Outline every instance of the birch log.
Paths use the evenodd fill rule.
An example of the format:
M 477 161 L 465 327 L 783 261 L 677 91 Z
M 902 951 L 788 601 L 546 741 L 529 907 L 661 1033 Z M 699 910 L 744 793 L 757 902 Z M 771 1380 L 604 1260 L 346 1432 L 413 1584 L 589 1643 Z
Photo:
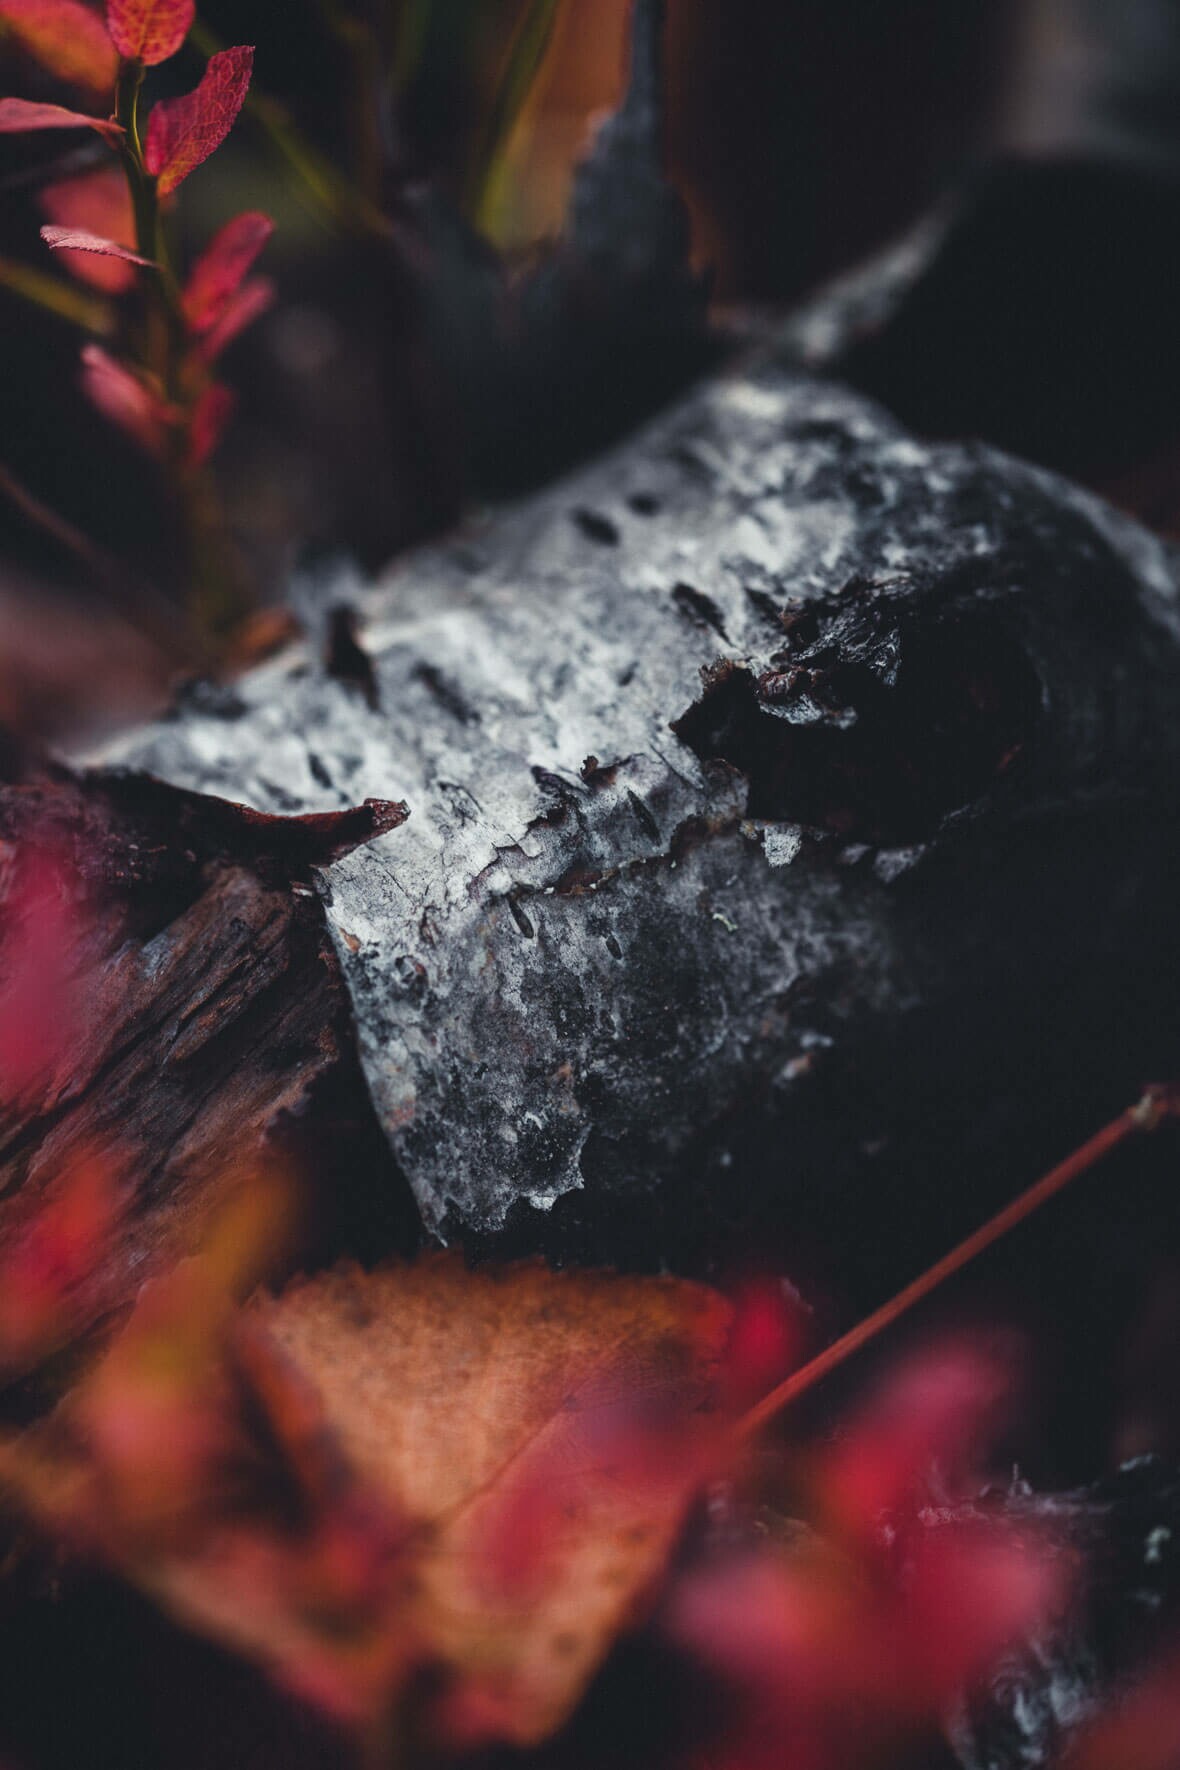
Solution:
M 765 357 L 711 380 L 643 432 L 575 477 L 411 557 L 374 585 L 334 567 L 299 590 L 310 635 L 221 696 L 194 699 L 102 760 L 282 817 L 404 799 L 409 821 L 314 874 L 379 1122 L 431 1235 L 566 1257 L 710 1267 L 736 1247 L 783 1250 L 832 1241 L 871 1278 L 886 1232 L 911 1262 L 1012 1189 L 1022 1170 L 1176 1050 L 1171 990 L 1180 627 L 1173 562 L 1164 545 L 1064 481 L 979 446 L 924 445 L 851 391 L 802 378 Z

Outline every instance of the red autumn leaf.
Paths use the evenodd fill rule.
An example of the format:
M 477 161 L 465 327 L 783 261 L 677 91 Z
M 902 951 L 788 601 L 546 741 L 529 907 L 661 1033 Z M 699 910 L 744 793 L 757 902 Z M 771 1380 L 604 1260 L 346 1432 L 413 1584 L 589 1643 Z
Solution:
M 202 395 L 193 414 L 189 431 L 188 464 L 194 468 L 204 465 L 218 446 L 235 409 L 236 397 L 229 388 L 219 383 L 213 383 Z
M 1180 1756 L 1180 1653 L 1173 1650 L 1170 1657 L 1137 1686 L 1124 1692 L 1122 1701 L 1089 1724 L 1064 1759 L 1065 1770 L 1174 1770 Z
M 911 1358 L 884 1380 L 844 1439 L 826 1457 L 816 1483 L 828 1521 L 847 1534 L 871 1536 L 882 1514 L 906 1506 L 925 1482 L 930 1467 L 937 1463 L 945 1483 L 955 1481 L 966 1492 L 979 1472 L 976 1461 L 980 1448 L 990 1441 L 998 1410 L 1010 1403 L 1013 1377 L 1002 1361 L 968 1346 L 952 1344 Z
M 799 1365 L 806 1340 L 806 1308 L 796 1292 L 781 1279 L 763 1278 L 744 1282 L 734 1297 L 734 1316 L 724 1370 L 726 1405 L 736 1413 L 742 1412 L 768 1393 Z
M 193 332 L 204 333 L 216 324 L 230 301 L 236 295 L 252 265 L 272 233 L 274 224 L 268 216 L 259 212 L 246 212 L 234 218 L 220 230 L 195 264 L 184 292 L 183 303 L 187 321 Z
M 102 98 L 113 91 L 119 59 L 100 17 L 80 0 L 0 0 L 0 17 L 21 47 L 61 81 Z
M 16 98 L 0 99 L 0 133 L 16 133 L 55 129 L 89 127 L 115 141 L 123 132 L 121 126 L 112 120 L 94 117 L 54 104 L 29 101 Z
M 228 134 L 242 106 L 250 83 L 254 51 L 252 47 L 238 46 L 212 55 L 198 88 L 183 96 L 156 104 L 149 118 L 143 156 L 148 172 L 156 177 L 159 195 L 164 198 L 213 153 Z
M 85 229 L 72 227 L 47 225 L 40 229 L 41 238 L 52 249 L 68 249 L 117 259 L 133 265 L 154 268 L 152 261 L 109 239 L 101 237 Z
M 111 39 L 121 55 L 129 60 L 155 65 L 169 59 L 181 48 L 195 17 L 195 0 L 106 0 L 107 23 Z
M 101 346 L 90 344 L 82 352 L 83 386 L 92 403 L 109 419 L 137 441 L 148 453 L 158 456 L 164 452 L 168 425 L 176 421 L 176 412 L 129 369 L 110 356 Z
M 935 1526 L 924 1537 L 906 1538 L 904 1555 L 854 1553 L 811 1536 L 689 1572 L 675 1587 L 667 1613 L 671 1634 L 740 1699 L 724 1757 L 706 1749 L 693 1768 L 741 1765 L 744 1770 L 860 1770 L 908 1759 L 905 1740 L 915 1743 L 936 1727 L 940 1716 L 967 1684 L 987 1671 L 1007 1649 L 1060 1609 L 1068 1574 L 1043 1544 L 1019 1538 L 994 1519 Z
M 22 1099 L 49 1083 L 57 1070 L 66 1065 L 75 1012 L 71 959 L 80 936 L 79 883 L 75 871 L 61 854 L 38 853 L 13 859 L 0 870 L 0 928 L 4 937 L 0 950 L 0 1106 Z
M 116 167 L 110 166 L 53 184 L 40 191 L 39 203 L 48 220 L 59 228 L 84 230 L 128 249 L 134 240 L 133 209 L 125 177 Z M 134 281 L 134 268 L 116 259 L 104 258 L 92 252 L 65 250 L 62 262 L 74 277 L 108 293 L 119 294 Z
M 78 1301 L 98 1269 L 118 1219 L 120 1205 L 113 1168 L 97 1151 L 84 1154 L 65 1174 L 22 1228 L 10 1237 L 0 1256 L 0 1376 L 29 1369 L 66 1341 L 79 1323 Z
M 1053 1543 L 959 1497 L 978 1492 L 979 1454 L 996 1424 L 996 1402 L 1004 1397 L 1003 1372 L 998 1360 L 954 1345 L 910 1360 L 880 1386 L 837 1441 L 802 1459 L 795 1473 L 823 1510 L 823 1535 L 800 1524 L 768 1536 L 763 1547 L 740 1554 L 716 1553 L 675 1582 L 665 1614 L 673 1637 L 699 1657 L 740 1701 L 734 1728 L 720 1756 L 707 1749 L 691 1770 L 775 1770 L 864 1770 L 903 1761 L 963 1690 L 1050 1617 L 1056 1618 L 1069 1597 L 1075 1568 Z
M 199 351 L 203 361 L 211 364 L 250 325 L 271 307 L 275 298 L 275 288 L 270 278 L 261 277 L 248 280 L 226 305 L 217 321 L 199 342 Z

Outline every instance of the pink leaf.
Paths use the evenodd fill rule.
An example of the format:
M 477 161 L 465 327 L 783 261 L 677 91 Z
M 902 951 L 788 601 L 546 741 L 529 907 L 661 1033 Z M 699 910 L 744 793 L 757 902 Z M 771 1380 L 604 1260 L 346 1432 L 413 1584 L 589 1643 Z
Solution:
M 79 228 L 128 248 L 134 240 L 133 210 L 126 180 L 116 167 L 110 166 L 47 186 L 40 192 L 39 203 L 49 222 L 61 228 Z M 74 277 L 110 294 L 120 294 L 135 280 L 133 266 L 88 252 L 66 250 L 62 262 Z
M 21 47 L 61 81 L 98 96 L 108 95 L 114 87 L 119 59 L 100 17 L 80 0 L 0 0 L 0 20 L 4 21 Z
M 192 25 L 195 13 L 195 0 L 106 0 L 107 26 L 115 46 L 124 58 L 154 66 L 168 59 L 180 49 Z
M 219 383 L 214 383 L 202 395 L 193 414 L 189 436 L 188 460 L 190 467 L 204 466 L 219 444 L 236 407 L 236 397 L 229 388 Z
M 190 327 L 197 333 L 207 332 L 220 318 L 273 231 L 273 223 L 268 216 L 258 212 L 247 212 L 236 217 L 221 229 L 194 266 L 184 293 L 184 310 Z
M 160 101 L 150 114 L 143 156 L 148 172 L 157 178 L 159 196 L 165 197 L 214 152 L 228 134 L 242 106 L 251 80 L 254 48 L 238 46 L 211 56 L 202 80 L 194 91 L 176 99 Z
M 0 99 L 0 133 L 15 133 L 64 128 L 89 127 L 106 136 L 113 141 L 123 134 L 122 127 L 111 119 L 96 118 L 55 104 L 28 101 L 16 98 Z
M 109 239 L 103 238 L 84 229 L 59 226 L 44 226 L 40 229 L 41 237 L 51 249 L 68 249 L 96 254 L 122 260 L 133 265 L 155 268 L 153 261 L 141 256 Z
M 131 436 L 149 453 L 158 456 L 164 452 L 168 426 L 176 420 L 175 411 L 128 369 L 99 346 L 92 344 L 85 347 L 82 352 L 83 386 L 92 403 L 112 422 Z
M 217 321 L 200 342 L 199 350 L 203 361 L 211 363 L 250 325 L 271 307 L 275 297 L 275 289 L 270 279 L 261 277 L 248 280 L 224 307 Z

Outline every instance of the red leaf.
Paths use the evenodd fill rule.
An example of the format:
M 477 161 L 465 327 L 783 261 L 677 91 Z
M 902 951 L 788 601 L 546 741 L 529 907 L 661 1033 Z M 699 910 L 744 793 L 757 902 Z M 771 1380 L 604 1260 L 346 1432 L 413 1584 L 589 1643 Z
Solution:
M 223 310 L 217 322 L 201 341 L 200 354 L 205 362 L 212 363 L 245 329 L 271 307 L 275 296 L 274 284 L 267 278 L 253 278 L 244 284 Z
M 130 435 L 148 452 L 157 456 L 163 453 L 169 424 L 175 422 L 175 412 L 160 397 L 98 345 L 85 346 L 82 355 L 84 389 L 94 405 L 116 425 Z
M 78 936 L 80 888 L 74 871 L 61 855 L 34 853 L 20 864 L 8 862 L 0 879 L 0 931 L 4 936 L 0 952 L 0 1103 L 7 1107 L 49 1084 L 58 1066 L 67 1060 L 75 1006 L 70 990 L 71 960 Z
M 80 0 L 0 0 L 0 20 L 4 20 L 22 48 L 62 81 L 98 96 L 106 96 L 113 90 L 119 59 L 99 16 Z
M 122 1208 L 112 1169 L 98 1151 L 84 1151 L 43 1200 L 38 1211 L 12 1235 L 0 1255 L 0 1373 L 6 1376 L 29 1368 L 67 1339 L 82 1317 L 78 1304 L 93 1280 Z
M 197 333 L 207 332 L 220 318 L 273 231 L 273 223 L 268 216 L 258 212 L 246 212 L 233 219 L 221 229 L 194 266 L 184 293 L 184 310 L 190 327 Z
M 112 120 L 94 117 L 54 104 L 29 101 L 16 98 L 0 99 L 0 133 L 15 133 L 64 128 L 89 127 L 106 136 L 113 141 L 123 134 L 122 127 Z
M 148 172 L 157 178 L 159 196 L 165 197 L 214 152 L 228 134 L 242 106 L 250 83 L 254 51 L 252 47 L 237 46 L 213 55 L 197 88 L 187 95 L 158 103 L 150 115 L 143 155 Z
M 124 246 L 83 229 L 61 226 L 43 226 L 40 231 L 41 237 L 51 249 L 67 249 L 119 259 L 133 265 L 154 268 L 153 261 L 139 255 Z
M 207 389 L 198 402 L 192 418 L 189 436 L 188 459 L 190 466 L 199 467 L 205 464 L 219 444 L 236 405 L 236 397 L 228 387 L 216 382 Z
M 112 166 L 59 182 L 42 190 L 38 201 L 48 220 L 60 228 L 80 228 L 129 248 L 134 239 L 133 209 L 125 178 L 117 168 Z M 127 264 L 87 252 L 65 250 L 62 262 L 72 275 L 94 287 L 115 295 L 125 290 L 134 280 L 133 268 Z
M 120 54 L 127 59 L 153 65 L 166 61 L 180 49 L 192 25 L 195 13 L 195 0 L 106 0 L 107 23 L 111 38 Z

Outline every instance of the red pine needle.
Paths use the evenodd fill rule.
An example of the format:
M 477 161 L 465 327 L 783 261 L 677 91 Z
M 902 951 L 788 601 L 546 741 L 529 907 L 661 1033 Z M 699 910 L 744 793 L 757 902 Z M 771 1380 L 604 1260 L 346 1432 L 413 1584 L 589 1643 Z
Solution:
M 1136 1105 L 1125 1110 L 1061 1163 L 881 1307 L 774 1388 L 738 1422 L 734 1434 L 740 1440 L 748 1439 L 918 1304 L 1136 1133 L 1155 1130 L 1164 1119 L 1180 1116 L 1180 1088 L 1174 1085 L 1150 1087 Z

